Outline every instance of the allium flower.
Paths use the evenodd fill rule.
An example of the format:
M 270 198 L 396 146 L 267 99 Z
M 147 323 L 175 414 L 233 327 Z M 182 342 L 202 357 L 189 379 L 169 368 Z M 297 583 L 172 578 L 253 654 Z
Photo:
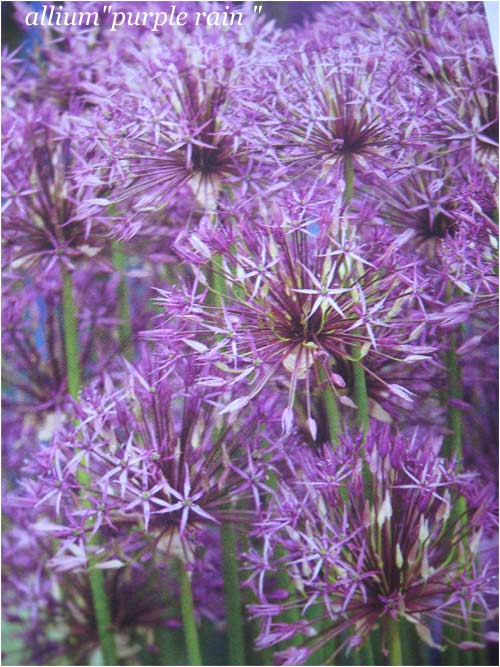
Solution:
M 457 474 L 454 464 L 439 457 L 440 441 L 417 429 L 410 438 L 391 434 L 387 427 L 378 427 L 371 431 L 364 444 L 366 459 L 360 443 L 347 437 L 336 450 L 326 449 L 321 453 L 297 449 L 292 470 L 281 483 L 272 507 L 256 528 L 257 535 L 267 535 L 272 544 L 283 546 L 281 563 L 286 565 L 297 590 L 282 601 L 253 605 L 252 614 L 262 620 L 262 633 L 258 641 L 260 647 L 276 644 L 287 637 L 300 636 L 300 664 L 322 647 L 327 648 L 331 639 L 340 638 L 326 661 L 332 661 L 345 649 L 352 650 L 362 645 L 376 627 L 381 627 L 383 651 L 387 652 L 387 634 L 391 625 L 403 618 L 413 624 L 421 640 L 438 649 L 454 643 L 453 630 L 489 618 L 492 613 L 485 599 L 495 589 L 494 567 L 483 554 L 479 565 L 482 532 L 494 526 L 493 491 L 477 494 L 478 477 L 473 474 Z M 300 618 L 294 623 L 287 623 L 281 613 L 292 609 L 300 610 Z M 316 611 L 312 633 L 305 613 L 314 606 Z M 475 630 L 474 641 L 482 642 L 482 632 Z M 434 634 L 439 623 L 444 624 L 441 636 Z M 286 651 L 282 656 L 285 665 L 290 657 Z
M 282 117 L 282 123 L 270 122 L 273 146 L 284 163 L 292 163 L 303 177 L 305 170 L 331 181 L 342 175 L 345 162 L 354 163 L 355 173 L 366 173 L 383 166 L 387 169 L 391 161 L 395 164 L 405 140 L 400 131 L 404 111 L 392 96 L 395 80 L 390 80 L 390 74 L 384 66 L 382 59 L 357 52 L 342 52 L 340 57 L 337 50 L 325 51 L 319 53 L 301 54 L 289 60 L 283 68 L 283 80 L 277 80 L 280 87 L 273 98 L 270 113 L 274 118 L 278 111 Z
M 68 115 L 56 113 L 48 104 L 37 107 L 16 108 L 4 116 L 3 129 L 5 133 L 3 167 L 3 197 L 5 252 L 5 260 L 17 268 L 21 266 L 28 268 L 41 265 L 47 272 L 55 263 L 63 261 L 69 268 L 76 259 L 93 257 L 107 244 L 102 225 L 102 194 L 99 183 L 94 177 L 81 173 L 76 177 L 76 172 L 79 166 L 79 155 L 72 140 L 73 122 Z
M 26 469 L 24 504 L 34 503 L 48 513 L 49 523 L 38 522 L 40 531 L 52 533 L 63 541 L 60 550 L 53 560 L 56 566 L 63 569 L 76 564 L 75 549 L 79 550 L 80 566 L 87 561 L 86 550 L 96 551 L 86 541 L 86 537 L 100 531 L 107 535 L 95 558 L 110 558 L 121 550 L 120 541 L 127 533 L 126 528 L 134 525 L 151 538 L 142 551 L 154 550 L 156 544 L 167 551 L 180 542 L 189 556 L 199 526 L 215 526 L 224 521 L 245 521 L 251 516 L 251 506 L 237 506 L 237 501 L 252 500 L 259 506 L 259 494 L 255 489 L 267 490 L 266 477 L 272 463 L 263 459 L 264 453 L 259 448 L 264 436 L 259 434 L 259 412 L 247 413 L 239 423 L 225 424 L 217 414 L 216 399 L 223 381 L 214 374 L 205 376 L 205 389 L 197 381 L 200 377 L 191 363 L 183 362 L 165 378 L 147 359 L 141 367 L 127 365 L 130 376 L 128 390 L 102 389 L 98 384 L 85 391 L 79 404 L 74 406 L 78 419 L 56 433 L 49 449 Z M 84 470 L 85 484 L 78 475 L 80 468 Z M 58 517 L 59 525 L 52 521 Z
M 235 47 L 222 51 L 210 45 L 194 43 L 189 51 L 182 43 L 166 51 L 166 45 L 153 41 L 141 52 L 131 47 L 126 55 L 127 72 L 114 100 L 103 88 L 102 107 L 107 120 L 101 123 L 97 143 L 110 166 L 103 165 L 107 172 L 113 200 L 117 203 L 125 201 L 134 206 L 127 216 L 140 221 L 146 211 L 163 209 L 174 201 L 174 194 L 189 199 L 191 212 L 198 208 L 202 211 L 215 210 L 224 186 L 236 187 L 246 174 L 247 164 L 256 166 L 261 150 L 256 143 L 251 150 L 245 139 L 240 100 L 246 92 L 244 87 L 245 73 L 241 71 L 241 55 Z
M 22 660 L 16 659 L 25 664 L 56 664 L 62 657 L 74 664 L 88 664 L 99 643 L 89 582 L 86 572 L 56 572 L 50 568 L 49 556 L 54 551 L 50 541 L 35 534 L 24 525 L 25 521 L 15 512 L 16 525 L 3 535 L 3 606 L 4 618 L 19 628 L 15 635 L 22 643 Z M 107 569 L 104 573 L 104 587 L 110 607 L 112 627 L 118 646 L 118 654 L 122 660 L 138 659 L 139 643 L 143 644 L 154 656 L 157 651 L 155 632 L 179 625 L 180 613 L 176 588 L 175 568 L 171 562 L 155 562 L 150 560 L 117 569 Z M 203 614 L 208 600 L 221 602 L 217 588 L 211 589 L 209 579 L 205 584 L 200 607 Z
M 425 250 L 428 256 L 435 256 L 443 242 L 453 238 L 462 227 L 462 236 L 473 242 L 479 235 L 485 238 L 488 231 L 492 232 L 494 225 L 491 219 L 495 207 L 493 189 L 486 174 L 479 170 L 477 164 L 458 156 L 440 156 L 435 158 L 421 154 L 422 163 L 413 169 L 413 173 L 397 180 L 392 184 L 373 182 L 370 195 L 374 205 L 378 205 L 380 218 L 397 228 L 404 236 L 401 241 L 412 241 L 417 248 Z M 481 223 L 474 221 L 474 217 L 483 216 Z
M 450 151 L 465 150 L 475 159 L 479 159 L 483 164 L 497 164 L 498 134 L 498 75 L 494 60 L 487 22 L 483 11 L 477 11 L 478 5 L 470 2 L 471 12 L 464 11 L 462 19 L 464 38 L 456 40 L 457 24 L 455 12 L 445 5 L 446 9 L 436 12 L 434 26 L 429 31 L 429 17 L 415 4 L 420 16 L 414 31 L 401 37 L 405 49 L 414 46 L 411 58 L 419 63 L 414 70 L 425 79 L 428 87 L 436 86 L 439 101 L 436 105 L 436 122 L 432 133 L 435 141 Z M 445 13 L 443 18 L 438 13 Z
M 24 271 L 16 271 L 4 275 L 2 313 L 4 323 L 2 341 L 6 355 L 3 372 L 6 380 L 3 405 L 23 415 L 31 413 L 31 420 L 38 414 L 38 421 L 43 421 L 49 414 L 64 409 L 67 395 L 66 362 L 60 317 L 62 297 L 62 285 L 58 270 L 45 271 L 41 276 L 28 277 Z M 116 335 L 109 335 L 109 328 L 117 325 L 116 303 L 119 286 L 117 275 L 109 275 L 109 268 L 94 264 L 90 270 L 80 269 L 74 272 L 75 299 L 79 306 L 78 319 L 81 349 L 80 362 L 85 380 L 105 369 L 110 373 L 114 372 L 113 362 L 120 351 L 120 344 Z M 143 326 L 145 320 L 143 311 L 140 319 Z
M 368 374 L 372 372 L 367 361 L 372 355 L 387 359 L 412 360 L 412 354 L 424 359 L 434 348 L 412 344 L 421 316 L 412 310 L 413 297 L 422 291 L 423 284 L 415 286 L 411 267 L 397 264 L 397 255 L 386 247 L 383 262 L 373 247 L 374 262 L 344 223 L 340 227 L 328 217 L 334 213 L 330 207 L 320 207 L 320 212 L 313 220 L 306 214 L 303 221 L 277 209 L 271 220 L 237 221 L 240 237 L 225 254 L 220 269 L 229 290 L 227 296 L 218 294 L 222 301 L 220 308 L 204 304 L 205 295 L 196 295 L 196 282 L 183 299 L 177 291 L 162 291 L 158 303 L 164 307 L 167 314 L 166 325 L 148 333 L 149 337 L 167 343 L 176 338 L 210 358 L 218 358 L 226 363 L 228 376 L 234 375 L 233 384 L 250 378 L 252 386 L 247 397 L 239 398 L 225 408 L 224 413 L 241 407 L 272 378 L 289 381 L 289 400 L 284 419 L 288 428 L 299 382 L 305 381 L 307 417 L 314 431 L 310 396 L 314 387 L 329 384 L 342 401 L 352 406 L 352 400 L 344 395 L 345 380 L 340 374 L 340 362 L 359 360 Z M 211 254 L 207 243 L 193 234 L 189 241 L 203 260 Z M 409 400 L 410 396 L 402 387 L 385 383 L 388 390 Z M 317 232 L 316 219 L 322 228 Z

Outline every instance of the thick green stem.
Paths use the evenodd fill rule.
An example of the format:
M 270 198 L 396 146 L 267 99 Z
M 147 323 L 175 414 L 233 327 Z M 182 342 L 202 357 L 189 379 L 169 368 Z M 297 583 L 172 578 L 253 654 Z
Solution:
M 132 337 L 132 333 L 130 311 L 130 304 L 126 277 L 125 273 L 126 265 L 126 256 L 122 245 L 116 242 L 112 246 L 112 255 L 114 268 L 120 273 L 120 281 L 118 291 L 118 310 L 120 322 L 118 329 L 119 340 L 122 348 L 125 352 L 125 356 L 130 359 L 133 355 L 133 351 L 131 345 Z
M 354 391 L 357 408 L 356 418 L 358 427 L 366 433 L 369 427 L 369 407 L 365 372 L 363 366 L 358 362 L 353 362 Z
M 81 380 L 78 337 L 75 308 L 73 296 L 73 283 L 71 273 L 64 267 L 62 268 L 63 288 L 63 316 L 64 338 L 65 353 L 68 390 L 71 396 L 76 399 L 81 388 Z
M 102 570 L 94 569 L 89 569 L 89 577 L 96 623 L 103 659 L 104 665 L 118 665 L 117 659 L 116 648 L 112 628 L 111 614 L 104 586 L 104 574 Z
M 368 666 L 375 665 L 376 663 L 374 658 L 374 654 L 371 639 L 371 635 L 365 642 L 359 651 L 361 662 L 360 660 L 360 665 Z
M 178 629 L 174 629 L 158 626 L 154 630 L 154 642 L 158 651 L 154 656 L 153 661 L 155 665 L 163 666 L 170 665 L 185 665 L 184 644 L 183 646 L 182 630 Z
M 227 622 L 228 636 L 229 664 L 234 665 L 245 665 L 245 649 L 244 626 L 242 613 L 240 587 L 236 549 L 236 539 L 234 527 L 230 524 L 224 524 L 221 528 L 221 539 L 222 547 L 225 609 Z M 209 282 L 211 289 L 209 301 L 212 305 L 220 308 L 226 291 L 225 281 L 222 272 L 222 258 L 217 254 L 212 259 L 209 275 Z
M 75 308 L 73 296 L 73 283 L 71 274 L 64 266 L 62 270 L 63 286 L 63 323 L 68 389 L 73 398 L 77 398 L 81 388 L 81 377 L 79 355 L 78 333 L 77 329 Z M 115 644 L 113 635 L 111 631 L 111 615 L 104 585 L 104 576 L 102 570 L 95 569 L 90 561 L 89 566 L 89 578 L 96 625 L 104 663 L 106 665 L 116 665 L 117 661 Z M 77 473 L 78 480 L 84 488 L 88 483 L 89 477 L 86 470 L 80 468 Z M 88 505 L 88 500 L 83 502 Z
M 171 665 L 170 644 L 170 633 L 166 628 L 160 627 L 155 627 L 154 632 L 154 640 L 158 653 L 155 660 L 155 664 L 160 665 Z
M 352 157 L 350 154 L 346 153 L 344 157 L 344 173 L 345 189 L 343 195 L 343 201 L 346 205 L 350 203 L 352 199 L 353 194 L 354 178 L 354 173 Z
M 402 650 L 399 632 L 399 625 L 397 621 L 391 621 L 388 626 L 388 640 L 389 660 L 389 664 L 393 667 L 401 667 L 403 664 Z
M 460 408 L 455 405 L 448 403 L 448 426 L 451 432 L 449 436 L 445 439 L 443 450 L 444 456 L 448 457 L 455 455 L 460 462 L 462 455 L 462 416 Z M 447 353 L 448 389 L 447 395 L 448 401 L 455 399 L 461 400 L 463 396 L 461 382 L 461 376 L 457 353 L 457 340 L 456 333 L 452 332 L 449 339 L 449 348 Z
M 223 524 L 221 528 L 222 562 L 224 582 L 224 594 L 228 636 L 229 665 L 245 665 L 245 658 L 244 631 L 241 610 L 241 601 L 236 544 L 236 538 L 234 526 L 230 524 Z
M 224 293 L 226 293 L 226 287 L 224 277 L 221 272 L 222 259 L 220 255 L 216 255 L 212 258 L 209 276 L 209 283 L 211 288 L 211 292 L 209 296 L 209 303 L 214 306 L 221 307 Z
M 178 566 L 180 593 L 181 614 L 182 618 L 187 656 L 187 661 L 190 666 L 197 666 L 202 665 L 202 661 L 197 628 L 194 612 L 193 598 L 191 584 L 191 577 L 183 561 L 179 559 Z
M 331 443 L 333 445 L 338 442 L 339 434 L 341 429 L 340 420 L 340 414 L 335 395 L 327 376 L 327 372 L 323 366 L 319 365 L 318 370 L 320 384 L 321 383 L 325 385 L 322 394 L 322 398 L 327 420 L 328 431 Z

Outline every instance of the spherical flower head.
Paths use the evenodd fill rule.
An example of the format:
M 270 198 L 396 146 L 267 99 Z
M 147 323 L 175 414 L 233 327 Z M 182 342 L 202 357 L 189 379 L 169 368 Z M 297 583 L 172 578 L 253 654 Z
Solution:
M 32 529 L 17 510 L 8 514 L 17 523 L 3 534 L 3 610 L 5 617 L 18 628 L 15 635 L 22 643 L 22 661 L 28 664 L 50 664 L 63 658 L 74 664 L 87 663 L 100 645 L 88 575 L 84 572 L 53 570 L 51 559 L 56 549 L 55 540 Z M 179 626 L 180 620 L 175 562 L 147 559 L 142 562 L 133 562 L 130 566 L 110 567 L 102 570 L 104 591 L 109 602 L 111 625 L 117 644 L 118 656 L 123 660 L 129 660 L 137 651 L 137 637 L 153 653 L 158 652 L 154 639 L 154 629 Z M 204 613 L 208 599 L 214 600 L 218 593 L 216 588 L 212 589 L 208 580 L 203 591 L 202 604 L 198 606 Z
M 66 406 L 68 394 L 63 333 L 57 311 L 61 308 L 63 287 L 58 266 L 37 275 L 31 275 L 21 269 L 4 273 L 2 310 L 3 322 L 2 343 L 6 353 L 4 371 L 9 390 L 4 393 L 4 406 L 14 410 L 19 419 L 26 418 L 40 429 L 42 440 L 51 440 L 50 422 L 58 423 Z M 116 305 L 118 300 L 119 274 L 110 275 L 109 266 L 95 260 L 91 266 L 81 266 L 73 272 L 74 299 L 78 309 L 77 318 L 81 348 L 80 359 L 84 380 L 99 374 L 104 368 L 111 374 L 122 367 L 119 361 L 120 343 L 116 335 L 110 335 L 110 326 L 117 323 Z M 137 305 L 141 319 L 132 323 L 135 329 L 142 328 L 145 322 L 144 301 Z M 137 299 L 131 298 L 132 308 L 135 314 Z
M 283 67 L 284 79 L 273 97 L 269 115 L 275 119 L 277 111 L 281 116 L 279 125 L 274 119 L 275 128 L 270 135 L 277 155 L 282 162 L 293 167 L 293 172 L 303 178 L 304 173 L 322 177 L 329 183 L 343 176 L 344 167 L 354 165 L 354 172 L 362 177 L 374 170 L 396 165 L 405 140 L 398 130 L 401 126 L 403 111 L 392 94 L 394 87 L 382 59 L 354 50 L 340 51 L 336 49 L 315 52 L 314 47 L 295 55 Z
M 102 167 L 107 176 L 113 201 L 126 212 L 129 225 L 140 225 L 146 214 L 170 207 L 178 196 L 189 203 L 189 216 L 198 211 L 215 211 L 224 186 L 234 190 L 246 174 L 247 164 L 257 162 L 262 150 L 256 142 L 251 148 L 245 138 L 245 123 L 242 119 L 243 104 L 252 89 L 244 83 L 248 75 L 242 69 L 242 54 L 240 45 L 231 38 L 225 49 L 191 36 L 168 46 L 155 39 L 149 40 L 141 51 L 131 44 L 124 54 L 123 76 L 115 96 L 110 96 L 102 89 L 102 116 L 99 121 L 99 146 L 103 159 Z
M 107 244 L 102 225 L 103 200 L 99 181 L 92 177 L 82 165 L 73 136 L 75 123 L 71 116 L 57 111 L 47 103 L 10 110 L 4 121 L 3 128 L 5 132 L 3 180 L 5 256 L 13 268 L 38 266 L 47 271 L 60 262 L 73 269 L 73 262 L 94 256 Z
M 126 363 L 128 377 L 124 388 L 116 388 L 109 376 L 93 383 L 83 392 L 79 403 L 74 405 L 75 417 L 57 431 L 45 453 L 29 465 L 24 481 L 26 502 L 44 508 L 50 525 L 40 527 L 53 532 L 62 542 L 53 564 L 61 570 L 84 565 L 95 548 L 90 538 L 98 532 L 105 536 L 95 557 L 112 567 L 118 551 L 137 533 L 147 540 L 136 548 L 141 555 L 154 552 L 177 553 L 188 560 L 192 557 L 199 529 L 208 526 L 215 527 L 226 521 L 248 521 L 252 513 L 252 505 L 259 506 L 272 460 L 265 461 L 263 452 L 272 450 L 265 443 L 258 410 L 250 411 L 239 419 L 226 422 L 218 415 L 217 399 L 225 384 L 214 371 L 201 374 L 191 361 L 181 359 L 167 374 L 147 356 L 137 365 Z M 237 499 L 250 501 L 244 508 L 238 508 Z M 131 535 L 129 529 L 132 524 L 138 529 Z
M 452 629 L 457 625 L 488 618 L 492 613 L 484 599 L 494 588 L 494 567 L 484 554 L 479 558 L 482 532 L 492 527 L 493 494 L 474 498 L 471 490 L 479 483 L 475 475 L 456 472 L 455 464 L 439 457 L 440 441 L 418 429 L 409 437 L 390 432 L 389 427 L 377 426 L 370 431 L 363 448 L 361 439 L 344 438 L 337 450 L 325 449 L 320 453 L 304 450 L 294 458 L 295 479 L 287 473 L 272 510 L 257 530 L 273 543 L 282 545 L 286 563 L 300 593 L 296 599 L 292 593 L 284 605 L 305 612 L 312 605 L 321 607 L 317 629 L 309 638 L 303 636 L 300 643 L 309 656 L 335 638 L 347 632 L 328 659 L 332 660 L 344 649 L 354 649 L 363 644 L 375 627 L 381 627 L 383 648 L 387 649 L 387 634 L 392 623 L 405 619 L 414 625 L 420 638 L 430 646 L 441 649 L 455 641 Z M 263 647 L 304 632 L 301 621 L 290 625 L 277 617 L 283 609 L 276 603 L 274 613 L 257 604 L 252 612 L 263 619 L 264 629 L 258 644 Z M 443 623 L 443 633 L 439 639 L 432 634 L 437 623 Z M 481 633 L 475 633 L 475 640 L 481 641 Z
M 330 386 L 340 402 L 353 407 L 352 399 L 345 395 L 346 380 L 340 375 L 345 362 L 359 361 L 370 374 L 368 359 L 372 356 L 403 360 L 415 353 L 423 358 L 434 350 L 430 347 L 415 345 L 412 338 L 419 316 L 414 309 L 414 296 L 423 286 L 415 284 L 408 266 L 398 267 L 396 258 L 386 246 L 383 262 L 371 257 L 348 225 L 331 218 L 332 208 L 318 206 L 317 216 L 298 215 L 298 205 L 293 218 L 286 209 L 276 209 L 270 218 L 238 220 L 239 237 L 224 256 L 216 270 L 225 279 L 226 295 L 211 286 L 202 271 L 198 271 L 196 280 L 179 304 L 180 290 L 162 291 L 158 301 L 166 310 L 165 326 L 147 334 L 157 341 L 177 339 L 208 358 L 221 360 L 234 383 L 251 382 L 246 402 L 258 394 L 263 386 L 274 380 L 287 383 L 289 390 L 288 408 L 284 415 L 285 431 L 289 429 L 298 388 L 305 385 L 307 419 L 313 420 L 311 394 L 319 385 Z M 206 264 L 211 260 L 211 249 L 197 234 L 190 237 L 191 247 Z M 396 384 L 386 384 L 387 389 L 411 401 L 411 395 Z M 245 396 L 224 407 L 224 413 L 243 407 Z M 205 294 L 198 287 L 203 283 L 213 302 L 207 306 Z
M 367 195 L 368 201 L 365 206 L 378 208 L 376 219 L 379 225 L 389 226 L 399 233 L 401 245 L 406 244 L 415 253 L 426 259 L 425 271 L 431 266 L 445 269 L 449 261 L 440 262 L 442 249 L 454 243 L 465 249 L 474 245 L 481 247 L 488 243 L 488 234 L 495 234 L 494 212 L 495 208 L 495 194 L 489 172 L 473 161 L 456 154 L 443 155 L 436 157 L 422 152 L 420 165 L 414 167 L 412 171 L 390 183 L 374 180 Z

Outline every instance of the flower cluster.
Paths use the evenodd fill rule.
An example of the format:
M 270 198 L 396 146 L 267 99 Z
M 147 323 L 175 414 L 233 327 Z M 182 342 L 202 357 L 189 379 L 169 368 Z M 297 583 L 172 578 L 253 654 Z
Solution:
M 304 635 L 302 659 L 324 647 L 333 654 L 326 658 L 329 663 L 346 647 L 353 649 L 363 644 L 378 624 L 381 628 L 383 653 L 390 651 L 391 624 L 403 618 L 413 624 L 420 638 L 432 647 L 440 647 L 431 634 L 437 623 L 444 624 L 440 642 L 454 644 L 452 629 L 473 619 L 489 618 L 485 596 L 495 592 L 495 572 L 488 560 L 481 568 L 474 564 L 482 531 L 491 530 L 495 524 L 491 514 L 495 507 L 493 489 L 477 494 L 475 475 L 456 474 L 453 465 L 439 456 L 440 439 L 415 430 L 410 437 L 391 434 L 386 425 L 371 431 L 363 447 L 360 439 L 345 438 L 333 453 L 330 447 L 316 452 L 298 446 L 290 460 L 291 473 L 276 494 L 273 504 L 257 526 L 258 533 L 266 534 L 274 553 L 286 553 L 279 563 L 289 569 L 297 590 L 296 595 L 289 595 L 281 602 L 267 603 L 265 590 L 261 591 L 262 602 L 252 607 L 252 613 L 264 619 L 264 631 L 259 640 L 261 646 L 279 642 L 295 633 Z M 283 622 L 282 611 L 300 609 L 300 617 L 293 624 Z M 287 649 L 282 656 L 286 664 L 295 657 L 296 649 Z M 332 647 L 330 641 L 335 638 L 342 639 Z M 312 609 L 317 612 L 311 617 L 307 612 Z
M 495 664 L 497 432 L 498 79 L 482 2 L 427 3 L 308 2 L 308 20 L 286 22 L 304 3 L 265 3 L 261 13 L 249 3 L 125 2 L 117 31 L 103 2 L 68 2 L 52 13 L 81 18 L 75 24 L 37 25 L 32 2 L 8 5 L 28 41 L 4 56 L 3 103 L 4 528 L 3 532 L 5 664 Z M 146 18 L 157 13 L 168 18 L 153 31 Z M 187 21 L 173 25 L 175 12 L 185 12 Z

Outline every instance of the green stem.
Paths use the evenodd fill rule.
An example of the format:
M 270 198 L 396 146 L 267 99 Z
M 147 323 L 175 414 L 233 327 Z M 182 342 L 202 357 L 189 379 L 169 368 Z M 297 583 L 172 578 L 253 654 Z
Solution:
M 320 383 L 325 384 L 322 394 L 322 398 L 327 420 L 328 431 L 331 443 L 333 445 L 338 442 L 338 437 L 341 429 L 340 426 L 340 415 L 339 410 L 334 392 L 329 382 L 326 369 L 321 365 L 319 365 L 318 370 L 319 379 Z
M 371 635 L 359 649 L 360 661 L 360 665 L 364 665 L 367 666 L 376 664 L 374 657 L 374 654 L 372 645 Z
M 222 562 L 224 582 L 224 595 L 228 635 L 229 665 L 245 665 L 244 633 L 241 609 L 241 601 L 235 530 L 233 525 L 225 523 L 221 526 Z
M 126 268 L 126 256 L 122 245 L 118 242 L 114 242 L 112 248 L 112 254 L 113 264 L 115 268 L 120 274 L 120 281 L 118 291 L 118 308 L 120 323 L 118 329 L 119 340 L 122 348 L 125 352 L 125 356 L 130 360 L 133 355 L 133 351 L 131 345 L 132 337 L 132 333 L 130 311 L 130 303 L 125 272 Z
M 89 577 L 96 623 L 103 659 L 104 665 L 118 665 L 114 637 L 111 630 L 112 624 L 111 615 L 107 598 L 104 586 L 104 574 L 102 570 L 94 569 L 89 569 Z
M 169 630 L 163 627 L 154 627 L 154 640 L 158 653 L 156 657 L 155 664 L 160 665 L 168 665 L 172 664 L 171 659 L 170 650 L 169 652 L 171 638 Z
M 460 408 L 456 406 L 448 404 L 448 424 L 451 434 L 446 437 L 443 448 L 443 455 L 448 458 L 454 454 L 460 462 L 462 455 L 462 416 Z M 448 387 L 447 398 L 461 400 L 463 396 L 461 382 L 461 374 L 456 350 L 457 348 L 457 337 L 455 332 L 452 332 L 449 339 L 449 348 L 447 353 Z
M 79 355 L 79 348 L 75 309 L 73 295 L 73 283 L 71 273 L 64 267 L 62 267 L 63 289 L 63 316 L 64 338 L 65 353 L 68 390 L 71 396 L 76 399 L 81 388 L 81 379 Z
M 72 274 L 62 265 L 63 291 L 63 314 L 64 342 L 66 361 L 67 379 L 69 392 L 73 398 L 77 398 L 81 388 L 81 374 L 80 369 L 78 335 L 73 294 L 73 287 Z M 117 665 L 117 659 L 114 638 L 110 630 L 111 626 L 111 614 L 104 586 L 104 575 L 102 571 L 94 568 L 91 561 L 89 567 L 89 578 L 96 625 L 104 663 L 106 665 Z M 88 485 L 89 477 L 88 472 L 80 468 L 77 473 L 78 480 L 84 487 Z M 88 500 L 83 502 L 88 505 Z
M 458 339 L 457 334 L 454 330 L 449 337 L 449 346 L 446 357 L 446 361 L 448 373 L 448 389 L 447 394 L 448 406 L 447 417 L 448 427 L 451 432 L 445 439 L 443 446 L 443 454 L 447 459 L 455 455 L 460 469 L 462 463 L 463 449 L 463 431 L 462 414 L 460 408 L 449 404 L 450 399 L 462 400 L 463 394 L 461 379 L 461 373 L 457 351 Z M 465 665 L 477 664 L 476 659 L 480 656 L 471 651 L 466 651 L 464 657 L 456 647 L 451 647 L 447 653 L 447 664 L 453 664 L 454 660 L 462 659 Z M 463 516 L 464 525 L 467 521 L 467 504 L 464 498 L 460 497 L 452 512 L 458 516 Z M 481 625 L 473 622 L 465 633 L 465 639 L 473 640 L 473 631 L 481 632 Z M 453 641 L 458 642 L 462 640 L 463 636 L 457 629 L 451 631 Z M 451 288 L 447 292 L 451 297 Z
M 185 660 L 182 630 L 173 629 L 162 626 L 156 626 L 154 629 L 154 642 L 158 651 L 153 658 L 153 663 L 160 666 L 173 665 L 181 665 L 185 664 Z M 149 664 L 146 662 L 143 664 Z
M 217 307 L 221 307 L 224 295 L 226 291 L 225 279 L 221 272 L 222 268 L 222 258 L 219 254 L 212 257 L 210 270 L 209 273 L 209 283 L 211 288 L 211 292 L 209 296 L 209 303 Z
M 197 666 L 202 665 L 202 661 L 197 628 L 194 611 L 193 599 L 190 574 L 187 570 L 184 562 L 179 559 L 178 564 L 180 591 L 181 614 L 182 616 L 184 633 L 187 656 L 187 661 L 190 666 Z
M 238 571 L 238 562 L 236 552 L 236 538 L 234 528 L 231 524 L 224 524 L 221 528 L 221 538 L 223 562 L 224 594 L 228 634 L 229 664 L 234 665 L 245 665 L 245 649 L 244 626 L 242 614 L 239 576 Z M 222 258 L 219 254 L 212 258 L 209 274 L 209 282 L 211 289 L 209 297 L 209 303 L 218 308 L 222 307 L 223 298 L 226 293 L 226 286 L 224 277 L 222 273 Z
M 402 650 L 399 632 L 399 625 L 397 621 L 391 621 L 388 626 L 388 634 L 389 664 L 394 667 L 401 667 L 403 664 Z
M 345 205 L 349 204 L 351 202 L 353 194 L 354 178 L 354 173 L 352 157 L 348 152 L 344 157 L 344 173 L 345 189 L 343 195 L 343 201 Z
M 360 363 L 356 361 L 353 364 L 355 401 L 357 405 L 357 422 L 359 428 L 364 428 L 365 434 L 369 427 L 369 408 L 365 374 L 364 369 Z M 352 200 L 354 184 L 354 171 L 352 157 L 349 153 L 344 156 L 344 171 L 345 189 L 343 195 L 343 199 L 344 205 L 349 204 Z M 354 348 L 354 356 L 359 355 L 359 350 Z
M 404 619 L 399 620 L 399 631 L 402 648 L 403 663 L 409 665 L 415 665 L 428 664 L 429 660 L 426 659 L 422 660 L 422 652 L 425 652 L 428 647 L 421 640 L 418 636 L 415 625 Z
M 354 388 L 355 400 L 357 407 L 356 419 L 358 427 L 366 433 L 369 428 L 369 407 L 365 372 L 363 366 L 358 362 L 353 362 Z

